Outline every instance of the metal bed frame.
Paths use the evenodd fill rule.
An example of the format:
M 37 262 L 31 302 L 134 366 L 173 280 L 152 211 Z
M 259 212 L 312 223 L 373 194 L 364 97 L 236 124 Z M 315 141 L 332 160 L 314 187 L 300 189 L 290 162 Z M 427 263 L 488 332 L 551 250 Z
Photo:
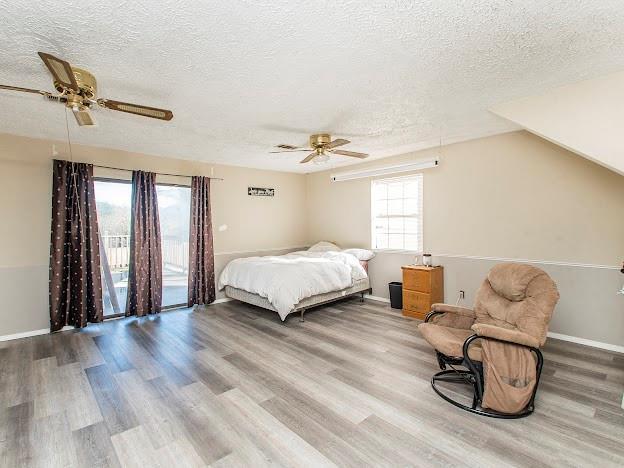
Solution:
M 355 282 L 353 286 L 342 290 L 334 291 L 313 296 L 304 299 L 300 301 L 284 320 L 294 313 L 299 313 L 301 322 L 305 321 L 304 316 L 305 312 L 312 308 L 341 300 L 346 298 L 355 296 L 359 294 L 362 303 L 364 300 L 364 295 L 372 292 L 369 279 L 368 277 Z M 266 298 L 250 292 L 229 286 L 225 286 L 225 295 L 230 298 L 270 310 L 276 311 Z

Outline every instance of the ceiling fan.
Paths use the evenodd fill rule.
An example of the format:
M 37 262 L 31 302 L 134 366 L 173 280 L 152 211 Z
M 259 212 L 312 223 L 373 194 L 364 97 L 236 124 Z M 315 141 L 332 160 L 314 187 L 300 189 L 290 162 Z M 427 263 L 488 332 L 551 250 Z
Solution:
M 79 126 L 92 126 L 96 123 L 89 112 L 95 105 L 113 110 L 169 121 L 173 118 L 173 111 L 101 98 L 97 98 L 97 83 L 94 75 L 86 70 L 72 66 L 67 62 L 44 52 L 37 52 L 52 75 L 54 87 L 59 94 L 55 94 L 45 91 L 0 84 L 0 89 L 22 92 L 41 94 L 47 99 L 65 104 L 67 108 L 71 109 Z
M 322 134 L 314 134 L 309 137 L 310 148 L 303 148 L 286 144 L 281 144 L 276 146 L 281 151 L 272 151 L 269 153 L 299 152 L 304 151 L 312 151 L 307 157 L 300 161 L 300 163 L 306 163 L 312 161 L 319 163 L 326 162 L 329 158 L 329 154 L 336 154 L 364 159 L 368 157 L 368 154 L 350 151 L 333 149 L 350 143 L 350 140 L 342 139 L 331 140 L 331 134 Z

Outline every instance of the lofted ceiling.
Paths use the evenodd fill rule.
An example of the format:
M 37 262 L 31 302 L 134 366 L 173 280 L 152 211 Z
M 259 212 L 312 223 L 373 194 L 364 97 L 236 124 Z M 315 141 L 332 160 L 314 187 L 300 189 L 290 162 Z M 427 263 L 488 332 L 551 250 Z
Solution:
M 527 130 L 608 168 L 624 176 L 624 142 L 621 135 L 624 118 L 624 72 L 620 72 L 556 88 L 545 93 L 519 99 L 495 106 L 491 110 L 496 114 L 503 117 Z
M 0 83 L 52 91 L 52 82 L 36 51 L 49 52 L 97 75 L 100 97 L 172 109 L 175 117 L 170 123 L 99 109 L 93 112 L 98 128 L 78 128 L 70 114 L 70 132 L 74 142 L 163 156 L 305 173 L 360 161 L 335 155 L 327 165 L 299 164 L 305 153 L 269 154 L 272 145 L 283 143 L 304 145 L 308 134 L 326 131 L 354 142 L 344 149 L 368 152 L 375 158 L 452 142 L 518 129 L 516 125 L 487 111 L 496 104 L 624 69 L 624 5 L 620 0 L 582 1 L 563 0 L 363 1 L 232 0 L 228 1 L 64 1 L 62 9 L 55 0 L 0 2 Z M 45 138 L 65 139 L 64 106 L 45 101 L 39 96 L 0 91 L 0 132 Z

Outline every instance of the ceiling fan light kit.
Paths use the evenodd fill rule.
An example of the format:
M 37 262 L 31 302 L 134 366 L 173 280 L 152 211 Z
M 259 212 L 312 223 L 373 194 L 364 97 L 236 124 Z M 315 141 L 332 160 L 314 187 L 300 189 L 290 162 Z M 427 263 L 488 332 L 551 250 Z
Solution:
M 323 164 L 328 162 L 330 158 L 331 157 L 327 154 L 323 153 L 318 155 L 313 159 L 313 163 L 318 164 Z
M 271 153 L 283 153 L 307 151 L 311 152 L 307 157 L 300 161 L 300 163 L 307 163 L 311 161 L 318 164 L 327 162 L 330 158 L 330 154 L 336 154 L 363 159 L 368 157 L 368 154 L 342 150 L 333 149 L 350 143 L 347 139 L 337 139 L 332 141 L 330 134 L 324 133 L 310 135 L 309 140 L 310 148 L 302 148 L 297 146 L 286 144 L 275 145 L 278 151 L 271 151 Z
M 67 62 L 47 53 L 39 52 L 38 54 L 53 77 L 53 84 L 56 91 L 61 94 L 56 95 L 46 91 L 6 85 L 0 85 L 0 89 L 14 91 L 40 94 L 50 101 L 63 103 L 67 108 L 72 110 L 74 116 L 79 126 L 93 126 L 97 124 L 89 112 L 95 106 L 103 107 L 112 110 L 124 112 L 151 118 L 168 121 L 173 118 L 173 113 L 169 110 L 105 99 L 97 98 L 97 81 L 94 75 L 86 70 L 72 66 Z

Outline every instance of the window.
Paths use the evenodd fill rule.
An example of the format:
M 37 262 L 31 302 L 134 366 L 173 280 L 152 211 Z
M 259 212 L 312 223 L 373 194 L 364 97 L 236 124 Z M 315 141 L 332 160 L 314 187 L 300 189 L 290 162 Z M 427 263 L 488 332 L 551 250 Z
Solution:
M 411 176 L 385 179 L 373 180 L 371 187 L 372 249 L 398 249 L 422 252 L 423 248 L 423 216 L 422 202 L 423 184 L 423 174 L 419 174 Z

